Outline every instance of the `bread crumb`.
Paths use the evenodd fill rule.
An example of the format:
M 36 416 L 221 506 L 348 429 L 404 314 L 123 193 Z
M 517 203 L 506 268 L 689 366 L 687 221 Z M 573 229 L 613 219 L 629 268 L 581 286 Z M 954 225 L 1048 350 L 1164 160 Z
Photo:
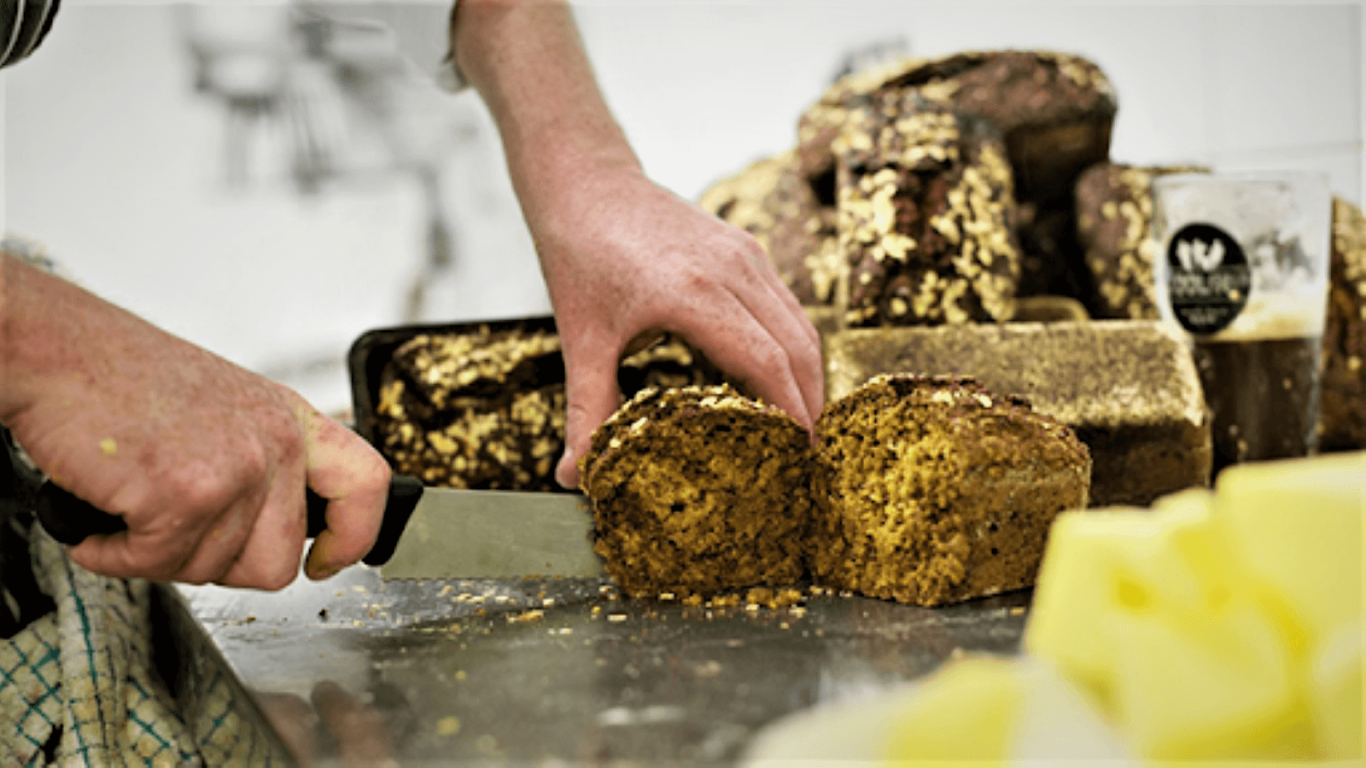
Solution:
M 439 719 L 437 725 L 437 733 L 441 736 L 448 736 L 458 734 L 461 727 L 461 723 L 458 717 L 452 716 L 448 716 Z

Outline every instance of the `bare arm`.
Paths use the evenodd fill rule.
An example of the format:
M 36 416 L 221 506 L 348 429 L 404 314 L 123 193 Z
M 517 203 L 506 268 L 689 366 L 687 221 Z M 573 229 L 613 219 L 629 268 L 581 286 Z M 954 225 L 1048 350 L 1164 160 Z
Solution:
M 796 300 L 780 280 L 755 239 L 649 181 L 604 101 L 583 51 L 569 6 L 557 0 L 460 0 L 453 18 L 452 39 L 459 67 L 488 104 L 501 133 L 514 186 L 536 244 L 561 333 L 568 372 L 568 447 L 556 475 L 568 487 L 579 482 L 575 460 L 585 452 L 593 431 L 620 404 L 615 375 L 620 355 L 634 338 L 660 329 L 679 333 L 730 374 L 743 380 L 758 396 L 781 407 L 809 430 L 823 403 L 823 377 L 818 336 Z
M 42 470 L 61 486 L 98 507 L 124 517 L 129 530 L 115 535 L 94 537 L 71 549 L 72 558 L 87 568 L 109 575 L 266 588 L 282 588 L 298 574 L 305 537 L 305 484 L 329 499 L 328 530 L 315 541 L 307 564 L 310 577 L 327 576 L 363 556 L 375 538 L 390 473 L 382 458 L 358 436 L 317 412 L 297 394 L 165 332 L 75 286 L 0 253 L 0 417 Z

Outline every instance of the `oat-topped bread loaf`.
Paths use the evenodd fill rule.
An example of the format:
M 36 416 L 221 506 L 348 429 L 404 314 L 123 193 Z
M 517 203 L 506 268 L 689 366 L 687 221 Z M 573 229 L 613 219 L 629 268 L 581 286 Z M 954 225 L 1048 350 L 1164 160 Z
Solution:
M 812 465 L 809 435 L 785 413 L 742 396 L 728 385 L 644 390 L 625 404 L 595 432 L 588 455 L 580 459 L 581 486 L 592 502 L 596 534 L 595 550 L 604 558 L 606 569 L 624 593 L 634 596 L 713 594 L 739 588 L 792 584 L 804 576 L 802 556 L 811 505 L 808 483 Z
M 839 245 L 848 266 L 845 323 L 849 326 L 930 325 L 1007 320 L 1011 315 L 1020 266 L 1012 226 L 1011 173 L 998 132 L 985 122 L 962 116 L 909 92 L 871 101 L 851 111 L 845 131 L 835 143 L 838 158 Z
M 739 172 L 712 185 L 699 199 L 699 205 L 726 221 L 751 233 L 768 254 L 779 275 L 803 305 L 816 306 L 833 304 L 835 297 L 835 287 L 840 269 L 835 229 L 836 213 L 832 188 L 826 201 L 819 199 L 816 192 L 797 171 L 794 151 L 756 161 Z
M 1047 51 L 998 50 L 962 52 L 935 58 L 908 58 L 855 72 L 834 83 L 799 119 L 797 148 L 800 171 L 809 179 L 833 170 L 835 159 L 830 146 L 842 131 L 850 111 L 875 94 L 897 90 L 917 90 L 927 98 L 990 121 L 1007 137 L 1012 162 L 1020 172 L 1021 199 L 1043 201 L 1056 197 L 1069 198 L 1077 175 L 1085 168 L 1108 157 L 1111 130 L 1118 103 L 1109 78 L 1092 62 L 1077 55 Z
M 1092 293 L 1081 298 L 1093 317 L 1100 319 L 1158 319 L 1153 269 L 1153 244 L 1150 226 L 1152 211 L 1151 183 L 1154 178 L 1165 174 L 1204 172 L 1208 169 L 1192 166 L 1142 166 L 1106 162 L 1096 164 L 1082 173 L 1076 184 L 1076 228 Z
M 960 53 L 931 59 L 908 59 L 853 73 L 834 84 L 799 119 L 797 147 L 800 173 L 815 187 L 822 187 L 836 166 L 835 139 L 846 129 L 849 116 L 863 105 L 888 93 L 911 91 L 955 111 L 987 120 L 1003 134 L 1020 212 L 1015 224 L 1022 251 L 1019 295 L 1052 294 L 1078 296 L 1086 290 L 1075 233 L 1073 189 L 1077 176 L 1088 166 L 1107 159 L 1117 102 L 1112 84 L 1094 63 L 1075 55 L 1045 51 L 998 50 Z
M 479 489 L 561 491 L 552 473 L 564 446 L 566 414 L 565 373 L 559 337 L 550 323 L 479 324 L 468 327 L 415 334 L 396 348 L 382 371 L 374 416 L 374 442 L 396 471 L 416 476 L 429 485 Z M 618 372 L 618 385 L 627 396 L 645 387 L 669 387 L 718 383 L 723 376 L 707 359 L 676 336 L 665 335 L 653 344 L 622 360 Z
M 484 489 L 551 490 L 558 488 L 552 473 L 564 446 L 565 414 L 564 371 L 558 336 L 551 330 L 492 330 L 485 324 L 466 334 L 418 334 L 399 347 L 383 371 L 376 413 L 377 445 L 396 471 L 418 477 L 430 485 Z
M 1341 199 L 1334 199 L 1333 208 L 1332 243 L 1329 302 L 1323 340 L 1321 400 L 1319 423 L 1320 450 L 1330 451 L 1366 448 L 1366 218 L 1361 209 Z
M 1086 507 L 1090 473 L 1089 453 L 1067 426 L 1036 412 L 1020 397 L 994 395 L 970 379 L 890 375 L 876 377 L 826 408 L 816 424 L 819 449 L 812 487 L 816 510 L 811 535 L 811 569 L 818 584 L 919 605 L 938 605 L 1030 586 L 1034 580 L 1052 519 L 1063 510 Z

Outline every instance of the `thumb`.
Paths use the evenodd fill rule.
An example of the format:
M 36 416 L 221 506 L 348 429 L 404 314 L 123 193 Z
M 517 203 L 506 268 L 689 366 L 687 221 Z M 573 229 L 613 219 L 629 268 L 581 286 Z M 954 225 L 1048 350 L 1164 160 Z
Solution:
M 556 469 L 556 480 L 565 488 L 577 488 L 581 479 L 577 461 L 588 452 L 593 432 L 621 405 L 617 379 L 619 349 L 613 344 L 590 347 L 565 348 L 567 413 L 566 430 L 566 449 Z

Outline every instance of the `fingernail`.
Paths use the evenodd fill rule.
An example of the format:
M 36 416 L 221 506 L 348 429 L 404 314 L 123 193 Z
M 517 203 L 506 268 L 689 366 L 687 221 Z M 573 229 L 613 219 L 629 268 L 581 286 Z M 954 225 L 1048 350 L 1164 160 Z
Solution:
M 567 447 L 557 467 L 555 475 L 558 483 L 563 487 L 567 489 L 576 489 L 576 484 L 572 482 L 573 471 L 575 467 L 573 450 Z
M 324 561 L 320 562 L 322 558 L 315 556 L 311 554 L 305 566 L 305 574 L 311 579 L 317 581 L 324 580 L 333 576 L 341 569 Z

